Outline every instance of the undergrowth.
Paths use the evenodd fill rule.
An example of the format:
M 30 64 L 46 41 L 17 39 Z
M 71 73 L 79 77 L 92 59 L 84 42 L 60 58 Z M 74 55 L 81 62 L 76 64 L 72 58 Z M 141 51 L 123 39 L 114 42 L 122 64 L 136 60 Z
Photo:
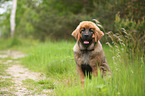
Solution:
M 127 44 L 121 41 L 120 43 L 115 37 L 113 45 L 108 42 L 108 44 L 111 46 L 103 45 L 103 48 L 105 52 L 106 57 L 112 73 L 112 75 L 111 79 L 107 79 L 105 80 L 100 77 L 102 76 L 99 76 L 90 80 L 88 79 L 85 80 L 85 86 L 82 90 L 81 85 L 79 79 L 76 72 L 76 68 L 74 60 L 74 57 L 72 49 L 75 43 L 65 41 L 55 42 L 56 43 L 48 42 L 44 43 L 46 44 L 41 44 L 30 49 L 31 50 L 27 57 L 26 56 L 23 60 L 23 64 L 31 69 L 31 70 L 45 73 L 47 76 L 47 78 L 51 78 L 55 83 L 55 87 L 54 89 L 56 96 L 81 96 L 79 95 L 88 96 L 118 96 L 125 96 L 123 95 L 130 96 L 142 96 L 145 94 L 144 83 L 145 78 L 144 73 L 145 75 L 144 67 L 145 69 L 144 62 L 144 53 L 139 54 L 141 55 L 132 56 L 131 57 L 132 53 L 128 53 L 128 49 L 125 44 Z M 112 38 L 114 38 L 114 33 L 110 33 L 110 36 L 113 36 Z
M 98 77 L 90 79 L 86 78 L 85 81 L 85 87 L 81 88 L 80 80 L 79 79 L 76 72 L 76 67 L 74 59 L 74 54 L 72 49 L 75 43 L 75 42 L 62 41 L 56 42 L 52 42 L 48 41 L 44 43 L 42 43 L 38 42 L 31 45 L 30 42 L 25 45 L 24 43 L 22 47 L 17 49 L 21 49 L 25 52 L 27 52 L 27 56 L 25 58 L 21 59 L 24 66 L 28 67 L 30 70 L 40 72 L 46 74 L 48 81 L 47 80 L 36 82 L 36 84 L 40 84 L 42 88 L 47 89 L 53 89 L 54 94 L 57 96 L 111 96 L 144 96 L 145 94 L 145 87 L 144 89 L 145 81 L 145 77 L 144 52 L 143 46 L 139 43 L 134 42 L 136 43 L 131 42 L 134 38 L 130 37 L 132 36 L 129 32 L 124 29 L 121 29 L 123 30 L 115 34 L 112 32 L 110 32 L 106 35 L 111 38 L 111 43 L 107 41 L 108 46 L 103 44 L 103 47 L 105 54 L 107 60 L 112 73 L 112 77 L 110 79 L 108 78 L 104 80 L 102 77 L 101 79 L 100 72 Z M 23 46 L 30 46 L 24 48 Z M 1 41 L 0 44 L 4 45 Z M 14 46 L 13 45 L 12 49 L 16 47 Z M 6 41 L 9 42 L 11 41 Z

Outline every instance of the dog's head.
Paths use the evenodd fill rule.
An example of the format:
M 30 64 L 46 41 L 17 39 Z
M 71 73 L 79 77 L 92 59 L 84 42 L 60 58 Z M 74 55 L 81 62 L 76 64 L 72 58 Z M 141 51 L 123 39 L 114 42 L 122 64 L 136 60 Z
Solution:
M 92 42 L 96 42 L 101 39 L 101 38 L 104 34 L 97 26 L 96 24 L 90 21 L 82 21 L 72 33 L 72 34 L 77 40 L 82 42 L 84 46 L 85 45 L 90 45 Z

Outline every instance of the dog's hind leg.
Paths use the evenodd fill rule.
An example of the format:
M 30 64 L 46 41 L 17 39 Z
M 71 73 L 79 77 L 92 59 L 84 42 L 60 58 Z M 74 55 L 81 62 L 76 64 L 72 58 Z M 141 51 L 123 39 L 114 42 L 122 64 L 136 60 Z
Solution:
M 104 62 L 101 62 L 103 63 L 99 66 L 101 73 L 101 75 L 102 77 L 107 75 L 107 71 L 109 75 L 109 78 L 111 78 L 111 72 L 106 59 L 105 58 Z

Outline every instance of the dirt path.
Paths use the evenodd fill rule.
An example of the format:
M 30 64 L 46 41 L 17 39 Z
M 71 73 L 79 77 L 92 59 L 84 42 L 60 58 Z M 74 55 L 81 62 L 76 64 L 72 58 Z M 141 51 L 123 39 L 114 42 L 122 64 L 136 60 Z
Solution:
M 7 66 L 7 68 L 3 68 L 5 69 L 1 72 L 0 77 L 0 81 L 3 82 L 4 82 L 2 86 L 0 90 L 0 96 L 10 96 L 8 95 L 15 96 L 13 95 L 20 96 L 29 95 L 33 96 L 31 95 L 36 95 L 34 92 L 34 90 L 30 90 L 28 87 L 24 87 L 23 81 L 30 79 L 30 80 L 34 80 L 34 82 L 37 81 L 45 79 L 45 78 L 44 74 L 42 77 L 41 73 L 32 72 L 26 68 L 19 64 L 22 63 L 18 60 L 16 59 L 21 58 L 27 56 L 22 53 L 17 51 L 13 51 L 7 50 L 9 51 L 0 51 L 0 64 L 4 64 L 1 66 Z M 39 92 L 37 95 L 38 96 L 45 96 L 45 93 L 52 91 L 53 90 L 42 90 L 42 92 Z M 8 85 L 8 87 L 6 87 L 3 85 Z M 5 73 L 2 72 L 4 71 Z

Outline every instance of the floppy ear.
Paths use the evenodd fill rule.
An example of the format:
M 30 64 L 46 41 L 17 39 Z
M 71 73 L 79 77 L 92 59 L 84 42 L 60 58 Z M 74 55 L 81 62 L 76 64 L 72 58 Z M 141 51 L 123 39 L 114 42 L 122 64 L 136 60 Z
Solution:
M 78 25 L 76 29 L 73 31 L 71 35 L 75 37 L 75 39 L 79 40 L 81 35 L 80 32 L 80 25 Z
M 94 36 L 95 34 L 95 42 L 96 42 L 101 39 L 104 35 L 104 34 L 96 25 Z

